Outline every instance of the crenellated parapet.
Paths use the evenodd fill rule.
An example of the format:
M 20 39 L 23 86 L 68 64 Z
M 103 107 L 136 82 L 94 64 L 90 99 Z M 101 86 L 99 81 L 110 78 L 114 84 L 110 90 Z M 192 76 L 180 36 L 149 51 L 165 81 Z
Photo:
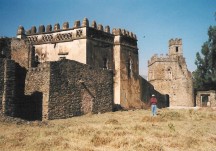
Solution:
M 34 44 L 53 43 L 63 42 L 76 40 L 77 39 L 81 39 L 88 38 L 106 42 L 110 43 L 114 43 L 114 37 L 116 36 L 120 36 L 122 37 L 120 43 L 135 46 L 137 46 L 137 38 L 135 34 L 124 29 L 117 29 L 113 28 L 112 33 L 111 32 L 110 26 L 104 26 L 101 24 L 97 24 L 96 21 L 92 21 L 91 26 L 88 19 L 84 18 L 82 22 L 78 20 L 75 21 L 72 27 L 70 27 L 69 22 L 63 22 L 62 26 L 58 23 L 54 24 L 54 26 L 50 25 L 50 24 L 46 26 L 45 25 L 41 25 L 37 28 L 36 26 L 32 26 L 31 29 L 25 31 L 24 27 L 23 26 L 19 26 L 17 33 L 17 37 L 23 39 L 27 39 L 30 43 Z
M 135 40 L 137 40 L 137 38 L 135 34 L 124 29 L 116 28 L 115 27 L 112 31 L 112 34 L 116 36 L 123 36 L 131 38 Z
M 164 56 L 163 54 L 157 55 L 159 54 L 155 54 L 150 58 L 152 59 L 148 60 L 148 66 L 149 66 L 155 63 L 156 62 L 177 62 L 178 61 L 178 57 L 176 56 L 171 56 L 167 54 Z
M 112 34 L 116 36 L 117 37 L 114 42 L 115 44 L 119 44 L 135 48 L 136 50 L 137 48 L 137 38 L 135 34 L 124 29 L 116 28 L 115 27 L 112 31 Z
M 182 39 L 178 38 L 174 39 L 170 39 L 169 42 L 169 46 L 176 45 L 182 45 Z

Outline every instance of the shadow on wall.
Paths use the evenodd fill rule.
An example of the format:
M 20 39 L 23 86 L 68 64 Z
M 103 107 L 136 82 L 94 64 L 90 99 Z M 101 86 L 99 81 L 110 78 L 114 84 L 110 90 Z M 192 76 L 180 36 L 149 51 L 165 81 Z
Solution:
M 25 96 L 25 97 L 24 101 L 20 102 L 17 109 L 17 116 L 24 119 L 31 121 L 36 120 L 42 120 L 42 106 L 43 94 L 40 92 L 35 92 L 31 95 L 29 95 Z
M 162 108 L 169 107 L 169 95 L 164 95 L 154 89 L 153 85 L 148 82 L 148 81 L 141 77 L 140 76 L 141 92 L 141 99 L 145 105 L 144 104 L 144 109 L 148 109 L 150 106 L 150 99 L 153 93 L 155 95 L 158 101 L 158 108 Z

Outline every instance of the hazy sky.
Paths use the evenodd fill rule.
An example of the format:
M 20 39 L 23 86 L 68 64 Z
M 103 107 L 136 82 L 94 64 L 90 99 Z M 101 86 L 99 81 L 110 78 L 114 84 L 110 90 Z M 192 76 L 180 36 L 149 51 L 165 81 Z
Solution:
M 82 21 L 85 16 L 89 19 L 90 23 L 94 20 L 96 20 L 97 24 L 108 25 L 112 28 L 123 28 L 136 34 L 138 39 L 140 70 L 140 75 L 147 75 L 147 61 L 155 54 L 164 54 L 168 53 L 168 41 L 172 38 L 182 38 L 183 44 L 183 54 L 186 59 L 187 64 L 190 71 L 196 70 L 196 66 L 194 65 L 196 52 L 200 51 L 203 43 L 208 40 L 207 32 L 210 25 L 215 25 L 216 23 L 214 15 L 216 11 L 216 0 L 0 0 L 0 14 L 1 18 L 0 31 L 0 36 L 5 36 L 12 37 L 16 36 L 16 32 L 19 25 L 23 25 L 25 29 L 30 29 L 32 25 L 37 27 L 42 24 L 45 25 L 59 23 L 62 25 L 67 20 L 72 28 L 75 20 L 80 20 Z

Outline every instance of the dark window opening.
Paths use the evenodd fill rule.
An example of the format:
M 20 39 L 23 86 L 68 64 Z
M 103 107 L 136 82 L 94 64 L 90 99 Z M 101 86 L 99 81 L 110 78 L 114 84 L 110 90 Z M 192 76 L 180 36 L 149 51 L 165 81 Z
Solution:
M 178 47 L 176 47 L 176 52 L 178 52 Z
M 103 61 L 103 67 L 104 69 L 108 69 L 108 62 L 107 58 L 104 58 Z
M 64 56 L 60 57 L 59 60 L 62 60 L 67 58 Z
M 131 59 L 128 59 L 128 63 L 127 67 L 128 71 L 128 77 L 130 78 L 132 75 L 132 63 Z
M 202 95 L 201 99 L 202 105 L 202 107 L 207 107 L 209 105 L 207 105 L 209 101 L 209 95 L 207 93 L 206 95 Z
M 36 54 L 35 59 L 35 67 L 37 67 L 39 63 L 39 58 Z

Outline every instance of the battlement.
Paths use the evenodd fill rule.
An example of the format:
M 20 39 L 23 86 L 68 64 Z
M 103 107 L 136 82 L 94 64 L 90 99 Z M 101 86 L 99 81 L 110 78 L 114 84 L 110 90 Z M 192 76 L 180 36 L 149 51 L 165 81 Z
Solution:
M 28 38 L 28 40 L 31 42 L 36 43 L 40 41 L 41 40 L 37 38 L 42 38 L 42 41 L 47 41 L 47 39 L 49 39 L 48 41 L 55 39 L 66 39 L 64 40 L 72 39 L 72 37 L 76 37 L 78 34 L 78 37 L 82 37 L 83 32 L 82 32 L 80 28 L 84 28 L 85 27 L 89 29 L 90 28 L 97 29 L 95 30 L 101 31 L 105 33 L 111 34 L 110 31 L 110 26 L 105 26 L 105 27 L 101 24 L 99 24 L 97 25 L 96 21 L 92 21 L 91 27 L 89 24 L 89 20 L 86 18 L 84 18 L 82 22 L 82 23 L 78 20 L 74 22 L 73 27 L 71 27 L 69 26 L 69 22 L 64 22 L 61 29 L 59 22 L 58 24 L 57 22 L 54 26 L 50 25 L 50 24 L 45 27 L 44 25 L 40 25 L 37 29 L 36 26 L 32 26 L 31 29 L 27 30 L 25 30 L 23 26 L 19 26 L 17 32 L 17 37 L 19 38 Z M 133 39 L 137 40 L 137 39 L 136 35 L 131 32 L 127 31 L 128 30 L 117 28 L 119 29 L 114 28 L 112 31 L 112 35 L 116 36 L 118 35 L 132 38 Z M 66 31 L 71 31 L 73 30 L 77 30 L 76 35 L 72 35 L 72 32 L 62 35 L 59 37 L 54 37 L 50 34 L 53 34 Z M 36 36 L 42 35 L 46 35 L 49 34 L 49 36 L 41 37 L 43 36 L 38 37 Z M 30 38 L 27 37 L 32 37 Z
M 178 58 L 175 56 L 171 56 L 167 54 L 164 56 L 163 54 L 157 55 L 159 54 L 155 54 L 150 58 L 152 59 L 148 60 L 148 66 L 149 66 L 156 62 L 174 62 L 178 61 Z
M 118 36 L 124 36 L 129 37 L 133 39 L 137 40 L 136 34 L 135 34 L 132 32 L 130 32 L 124 29 L 117 28 L 113 28 L 112 33 L 113 35 Z
M 170 39 L 169 42 L 169 46 L 176 45 L 182 45 L 182 39 L 181 39 L 175 38 L 177 39 Z

